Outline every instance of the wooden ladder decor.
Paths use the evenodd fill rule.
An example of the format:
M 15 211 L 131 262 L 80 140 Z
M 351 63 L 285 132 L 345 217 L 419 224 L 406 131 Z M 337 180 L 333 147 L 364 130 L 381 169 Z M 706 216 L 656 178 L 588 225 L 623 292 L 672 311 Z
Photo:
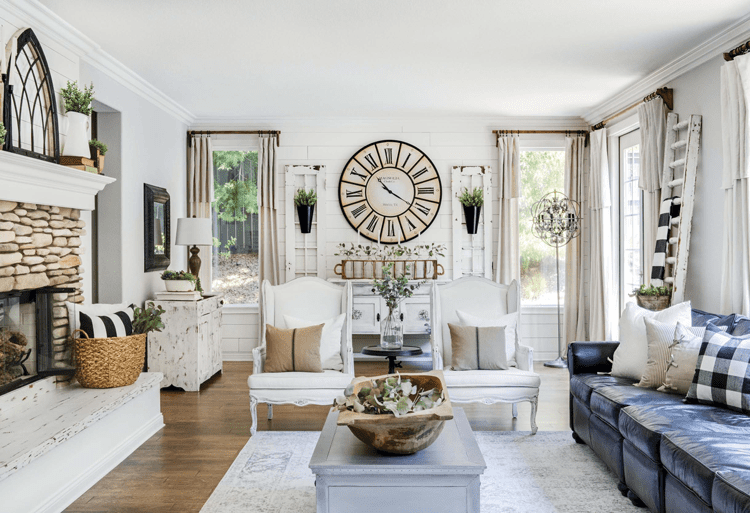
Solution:
M 671 304 L 683 303 L 687 273 L 692 222 L 695 197 L 697 165 L 700 143 L 702 116 L 693 114 L 686 121 L 678 122 L 678 114 L 669 113 L 667 119 L 667 132 L 662 183 L 667 184 L 662 190 L 662 199 L 672 198 L 672 205 L 679 205 L 679 214 L 671 218 L 671 228 L 666 249 L 665 270 L 663 282 L 671 286 L 672 290 Z M 659 280 L 651 280 L 652 285 L 662 285 Z

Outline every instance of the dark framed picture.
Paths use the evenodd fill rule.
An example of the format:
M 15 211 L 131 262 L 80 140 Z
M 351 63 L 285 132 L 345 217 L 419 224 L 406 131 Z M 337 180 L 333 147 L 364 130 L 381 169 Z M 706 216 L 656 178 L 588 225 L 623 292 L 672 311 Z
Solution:
M 166 189 L 144 183 L 144 271 L 149 272 L 166 270 L 170 263 L 170 253 L 171 249 L 170 238 L 170 197 Z

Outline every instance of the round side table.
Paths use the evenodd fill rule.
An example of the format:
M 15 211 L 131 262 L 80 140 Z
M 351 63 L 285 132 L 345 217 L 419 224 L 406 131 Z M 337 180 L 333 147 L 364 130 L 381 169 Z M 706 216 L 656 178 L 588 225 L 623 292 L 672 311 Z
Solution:
M 403 346 L 397 349 L 387 349 L 383 348 L 379 346 L 367 346 L 362 349 L 362 355 L 379 356 L 387 358 L 389 363 L 389 367 L 388 374 L 393 374 L 396 367 L 401 368 L 403 362 L 397 362 L 397 357 L 404 356 L 415 356 L 423 354 L 421 347 L 411 346 Z

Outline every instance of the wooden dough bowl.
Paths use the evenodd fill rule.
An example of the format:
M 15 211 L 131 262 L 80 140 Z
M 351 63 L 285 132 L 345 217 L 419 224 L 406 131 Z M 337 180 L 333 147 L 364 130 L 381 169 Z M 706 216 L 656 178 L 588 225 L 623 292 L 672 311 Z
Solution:
M 431 371 L 426 373 L 408 374 L 401 374 L 401 379 L 408 379 L 415 385 L 424 390 L 437 388 L 443 391 L 445 399 L 440 406 L 427 410 L 407 414 L 398 418 L 391 414 L 374 415 L 345 410 L 339 413 L 337 425 L 346 425 L 357 438 L 369 446 L 386 453 L 406 455 L 415 453 L 430 446 L 439 436 L 443 429 L 445 420 L 453 419 L 453 411 L 444 380 L 442 371 Z M 355 395 L 363 386 L 368 385 L 374 380 L 396 375 L 392 374 L 375 377 L 365 377 L 357 378 L 352 381 Z

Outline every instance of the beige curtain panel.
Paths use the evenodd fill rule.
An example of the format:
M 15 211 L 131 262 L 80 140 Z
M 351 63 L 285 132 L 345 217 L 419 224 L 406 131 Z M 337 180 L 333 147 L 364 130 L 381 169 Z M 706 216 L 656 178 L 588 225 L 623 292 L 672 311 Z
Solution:
M 278 203 L 277 199 L 276 166 L 276 135 L 261 135 L 258 159 L 259 222 L 259 283 L 268 280 L 272 286 L 280 284 L 279 262 L 280 258 L 277 223 L 277 211 Z
M 518 135 L 498 137 L 499 202 L 499 215 L 497 245 L 497 260 L 495 268 L 495 281 L 499 283 L 510 284 L 513 279 L 520 281 L 519 207 L 518 202 L 521 193 L 520 178 L 520 144 Z
M 588 203 L 590 220 L 590 257 L 591 261 L 589 291 L 590 306 L 589 319 L 589 335 L 591 340 L 602 341 L 613 339 L 613 324 L 618 301 L 612 286 L 612 243 L 611 234 L 612 230 L 611 213 L 610 179 L 608 163 L 606 127 L 590 133 L 591 147 Z
M 213 195 L 213 178 L 212 145 L 210 136 L 205 135 L 193 135 L 188 150 L 188 159 L 187 180 L 188 196 L 187 213 L 188 217 L 211 218 L 211 203 Z M 204 291 L 210 292 L 212 280 L 212 246 L 199 246 L 199 254 L 202 264 L 199 278 Z
M 667 108 L 662 98 L 658 97 L 650 101 L 640 104 L 637 110 L 639 122 L 641 139 L 639 159 L 640 163 L 639 188 L 643 190 L 643 229 L 644 283 L 648 284 L 650 279 L 658 226 L 661 201 L 661 191 L 663 184 L 663 172 L 667 126 L 666 121 Z
M 583 250 L 583 234 L 581 234 L 566 245 L 564 305 L 563 316 L 563 335 L 566 346 L 573 341 L 586 341 L 585 302 L 585 266 Z M 584 216 L 584 187 L 583 187 L 585 168 L 586 137 L 582 136 L 566 137 L 564 180 L 564 192 L 569 199 L 577 201 L 580 206 L 580 213 L 584 218 L 582 224 L 587 222 L 587 216 Z
M 750 103 L 750 55 L 742 55 L 724 64 L 721 71 L 721 90 L 723 161 L 722 187 L 725 191 L 723 234 L 723 261 L 721 281 L 721 304 L 720 309 L 722 313 L 739 313 L 750 316 L 750 260 L 747 256 L 750 252 L 750 164 L 748 153 L 750 149 L 750 132 L 747 108 Z

